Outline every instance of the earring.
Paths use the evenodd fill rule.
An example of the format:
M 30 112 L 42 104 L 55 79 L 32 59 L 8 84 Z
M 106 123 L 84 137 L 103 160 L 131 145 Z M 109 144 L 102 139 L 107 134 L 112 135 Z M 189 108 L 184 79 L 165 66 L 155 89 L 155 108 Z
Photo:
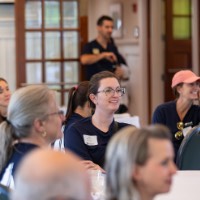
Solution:
M 44 132 L 43 130 L 42 137 L 46 137 L 47 134 L 45 130 Z

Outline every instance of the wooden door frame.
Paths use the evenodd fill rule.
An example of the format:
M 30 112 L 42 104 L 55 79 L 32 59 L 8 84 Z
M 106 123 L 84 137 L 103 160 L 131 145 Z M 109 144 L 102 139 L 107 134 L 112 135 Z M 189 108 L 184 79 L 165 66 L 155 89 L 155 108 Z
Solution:
M 24 11 L 25 9 L 24 4 L 25 6 L 24 1 L 23 2 L 22 0 L 16 3 L 15 4 L 15 17 L 16 21 L 15 21 L 16 39 L 16 84 L 17 88 L 21 86 L 21 82 L 25 82 L 25 73 L 23 65 L 24 67 L 25 60 L 24 55 L 20 54 L 20 52 L 25 52 L 25 40 L 22 38 L 25 38 L 25 34 L 24 27 L 23 23 L 25 14 Z M 21 14 L 22 15 L 18 15 L 18 10 L 20 10 Z M 19 32 L 17 30 L 23 30 L 19 35 Z M 22 78 L 23 76 L 23 80 Z
M 198 47 L 199 62 L 199 70 L 198 68 L 200 74 L 200 72 L 200 1 L 198 1 L 198 20 L 197 18 L 198 22 L 198 42 L 199 46 L 198 44 L 199 49 Z
M 151 77 L 151 69 L 152 71 L 151 62 L 151 27 L 150 29 L 151 21 L 151 0 L 147 0 L 147 16 L 146 14 L 147 20 L 147 84 L 148 100 L 148 107 L 147 105 L 148 113 L 148 122 L 151 123 L 152 113 L 152 106 L 151 108 L 152 102 L 152 93 L 151 82 L 152 84 Z
M 29 63 L 40 62 L 42 67 L 41 69 L 42 73 L 42 82 L 38 84 L 44 84 L 50 86 L 56 85 L 60 89 L 54 89 L 59 92 L 60 92 L 61 96 L 61 100 L 60 104 L 65 106 L 65 92 L 68 92 L 70 88 L 71 86 L 66 87 L 66 85 L 71 85 L 78 84 L 77 82 L 65 83 L 64 80 L 64 62 L 72 62 L 74 61 L 78 63 L 78 83 L 80 80 L 80 68 L 79 53 L 76 58 L 72 57 L 68 58 L 68 57 L 64 58 L 64 41 L 63 37 L 65 31 L 76 31 L 78 35 L 78 43 L 80 44 L 80 21 L 78 27 L 72 28 L 63 27 L 61 20 L 60 19 L 60 24 L 59 28 L 52 28 L 44 27 L 44 6 L 45 0 L 40 0 L 42 7 L 42 25 L 37 31 L 37 28 L 26 28 L 25 21 L 25 8 L 26 0 L 15 1 L 15 17 L 16 21 L 15 25 L 16 33 L 16 84 L 17 88 L 26 85 L 30 85 L 26 81 L 26 63 L 31 62 Z M 26 32 L 38 31 L 42 34 L 41 38 L 42 38 L 41 46 L 42 52 L 41 50 L 42 55 L 40 59 L 26 59 Z M 60 58 L 47 58 L 44 56 L 45 36 L 46 31 L 58 31 L 60 34 Z M 46 83 L 45 64 L 47 62 L 57 62 L 57 60 L 60 64 L 60 73 L 59 82 L 53 83 Z M 59 10 L 60 8 L 60 18 L 63 19 L 62 8 L 64 0 L 59 0 L 60 5 Z M 79 10 L 79 0 L 76 0 L 78 4 L 77 10 Z M 80 52 L 80 45 L 77 47 L 79 48 L 78 53 Z M 79 11 L 77 18 L 79 19 Z M 38 83 L 33 83 L 36 84 Z
M 84 46 L 88 41 L 88 16 L 80 16 L 80 56 L 82 51 L 82 50 Z M 80 62 L 80 66 L 79 79 L 80 81 L 84 81 L 86 80 L 85 73 L 86 67 L 82 65 L 81 64 Z

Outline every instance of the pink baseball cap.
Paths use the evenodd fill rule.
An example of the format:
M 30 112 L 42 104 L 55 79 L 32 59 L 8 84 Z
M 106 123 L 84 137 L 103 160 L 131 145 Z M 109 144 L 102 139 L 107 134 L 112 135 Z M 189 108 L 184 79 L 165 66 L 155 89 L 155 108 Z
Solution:
M 192 83 L 198 81 L 196 80 L 200 80 L 200 77 L 196 75 L 196 74 L 189 70 L 182 70 L 176 73 L 175 74 L 172 79 L 172 82 L 171 87 L 173 88 L 179 84 L 182 83 Z

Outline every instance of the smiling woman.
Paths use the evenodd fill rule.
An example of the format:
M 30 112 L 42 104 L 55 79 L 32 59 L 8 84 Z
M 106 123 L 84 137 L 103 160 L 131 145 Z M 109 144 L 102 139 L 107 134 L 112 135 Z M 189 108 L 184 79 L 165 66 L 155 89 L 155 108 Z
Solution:
M 0 123 L 4 121 L 6 119 L 7 113 L 7 109 L 11 94 L 9 88 L 8 84 L 6 80 L 0 77 Z
M 175 157 L 176 157 L 178 150 L 183 139 L 185 134 L 194 126 L 198 125 L 200 121 L 200 106 L 194 104 L 194 101 L 199 100 L 200 86 L 199 88 L 200 77 L 196 75 L 196 74 L 189 70 L 180 70 L 173 76 L 171 86 L 176 98 L 175 100 L 160 105 L 155 109 L 152 121 L 155 125 L 157 123 L 166 125 L 171 130 L 172 136 L 173 145 L 175 150 Z
M 66 147 L 74 152 L 80 156 L 84 160 L 88 160 L 91 162 L 84 162 L 88 169 L 98 169 L 100 168 L 103 172 L 104 162 L 104 158 L 106 147 L 109 141 L 116 131 L 129 124 L 124 123 L 119 123 L 114 121 L 114 113 L 118 110 L 120 103 L 121 97 L 125 92 L 124 88 L 121 88 L 119 81 L 115 74 L 111 72 L 107 71 L 103 71 L 92 76 L 89 86 L 88 95 L 90 105 L 93 109 L 93 115 L 90 117 L 81 120 L 77 123 L 73 124 L 65 133 L 66 141 Z

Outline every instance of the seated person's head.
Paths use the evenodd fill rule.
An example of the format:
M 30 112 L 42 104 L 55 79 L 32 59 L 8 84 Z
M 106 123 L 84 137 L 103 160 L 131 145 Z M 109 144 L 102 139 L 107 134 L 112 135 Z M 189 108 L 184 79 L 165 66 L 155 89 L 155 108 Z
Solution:
M 111 140 L 108 146 L 106 154 L 106 158 L 107 186 L 106 185 L 107 193 L 107 200 L 134 199 L 139 196 L 139 199 L 144 199 L 148 197 L 147 199 L 153 199 L 154 196 L 160 193 L 164 193 L 169 191 L 173 174 L 177 171 L 173 161 L 174 157 L 174 154 L 169 130 L 164 125 L 155 125 L 140 129 L 132 127 L 127 127 L 119 131 Z
M 84 82 L 80 82 L 78 86 L 76 86 L 72 87 L 69 91 L 69 93 L 68 97 L 69 97 L 68 101 L 67 110 L 65 118 L 66 118 L 66 123 L 73 113 L 76 113 L 81 114 L 82 117 L 89 117 L 91 114 L 91 108 L 88 99 L 88 93 L 89 85 L 89 81 L 82 81 Z
M 42 85 L 31 85 L 19 89 L 14 92 L 11 97 L 8 107 L 7 116 L 7 120 L 1 123 L 0 126 L 1 133 L 0 136 L 0 171 L 10 157 L 12 152 L 13 147 L 13 143 L 20 142 L 35 144 L 39 146 L 47 146 L 58 138 L 62 137 L 61 127 L 62 125 L 60 114 L 56 100 L 55 92 L 46 86 Z
M 183 93 L 188 90 L 188 88 L 194 87 L 199 88 L 200 82 L 200 77 L 195 74 L 195 73 L 190 70 L 181 70 L 177 72 L 173 75 L 171 86 L 175 97 L 177 98 L 181 98 L 179 97 L 183 96 L 182 93 Z M 199 98 L 198 96 L 198 92 L 194 92 L 192 96 L 191 94 L 188 96 L 189 95 L 185 96 L 184 94 L 184 99 L 185 98 L 193 99 L 194 100 Z
M 51 140 L 56 139 L 56 137 L 61 137 L 61 119 L 59 109 L 56 100 L 55 92 L 46 86 L 40 85 L 30 85 L 32 86 L 27 86 L 19 89 L 14 92 L 11 98 L 8 108 L 8 114 L 7 118 L 10 123 L 14 129 L 14 133 L 17 138 L 21 138 L 28 137 L 34 133 L 35 136 L 37 131 L 47 139 L 50 144 Z
M 99 109 L 103 112 L 107 112 L 111 113 L 111 110 L 113 114 L 118 110 L 120 103 L 121 97 L 123 96 L 125 92 L 125 88 L 121 88 L 119 79 L 117 77 L 114 73 L 107 71 L 102 71 L 92 76 L 91 80 L 90 78 L 90 83 L 88 93 L 90 105 L 95 111 L 94 112 L 98 109 Z M 110 101 L 109 102 L 109 103 L 106 102 Z
M 0 116 L 5 117 L 7 116 L 7 109 L 9 102 L 11 94 L 7 81 L 3 78 L 0 77 Z
M 49 149 L 44 148 L 35 150 L 28 154 L 21 163 L 17 171 L 15 185 L 15 189 L 11 196 L 13 200 L 65 200 L 69 199 L 78 200 L 90 200 L 90 188 L 89 179 L 87 174 L 85 170 L 82 166 L 78 157 L 73 154 L 69 152 L 64 153 L 56 151 Z

